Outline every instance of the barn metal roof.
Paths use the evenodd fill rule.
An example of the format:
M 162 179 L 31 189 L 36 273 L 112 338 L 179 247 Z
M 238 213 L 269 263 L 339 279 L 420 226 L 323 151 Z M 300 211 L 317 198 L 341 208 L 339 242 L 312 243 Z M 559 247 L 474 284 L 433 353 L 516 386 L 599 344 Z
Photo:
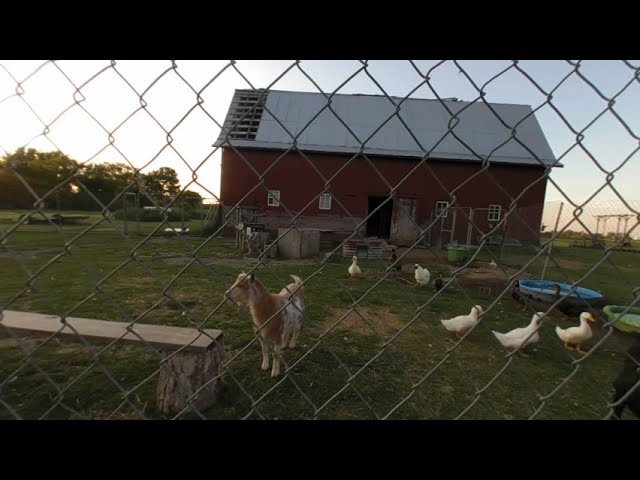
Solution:
M 395 157 L 422 157 L 426 150 L 431 158 L 470 161 L 480 161 L 488 157 L 492 162 L 527 165 L 553 164 L 556 159 L 530 106 L 524 105 L 490 103 L 490 109 L 484 102 L 444 101 L 439 100 L 391 97 L 395 105 L 387 97 L 379 95 L 336 94 L 331 97 L 330 109 L 326 107 L 329 100 L 321 93 L 263 90 L 236 90 L 221 135 L 213 146 L 224 145 L 229 129 L 233 130 L 228 140 L 234 147 L 285 150 L 293 145 L 293 137 L 297 136 L 297 147 L 304 151 L 354 154 L 361 150 L 361 143 L 365 143 L 365 154 Z M 249 114 L 246 106 L 248 99 L 251 106 L 258 102 L 258 106 Z M 238 131 L 238 118 L 245 125 L 243 133 Z M 265 107 L 261 107 L 257 98 L 262 96 Z M 515 137 L 527 147 L 520 146 Z M 397 111 L 402 121 L 393 113 Z

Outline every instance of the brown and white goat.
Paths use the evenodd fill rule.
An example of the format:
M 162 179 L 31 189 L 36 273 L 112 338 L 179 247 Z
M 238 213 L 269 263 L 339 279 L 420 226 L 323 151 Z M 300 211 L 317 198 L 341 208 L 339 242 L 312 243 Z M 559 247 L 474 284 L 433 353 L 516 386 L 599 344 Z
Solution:
M 295 282 L 288 285 L 277 294 L 270 293 L 267 289 L 253 274 L 249 275 L 243 272 L 239 274 L 235 282 L 224 295 L 239 305 L 247 304 L 251 312 L 254 329 L 258 335 L 262 349 L 262 370 L 268 370 L 270 353 L 273 357 L 273 363 L 271 377 L 277 377 L 280 373 L 280 358 L 285 347 L 295 348 L 301 326 L 304 309 L 304 293 L 301 279 L 294 275 L 290 275 Z

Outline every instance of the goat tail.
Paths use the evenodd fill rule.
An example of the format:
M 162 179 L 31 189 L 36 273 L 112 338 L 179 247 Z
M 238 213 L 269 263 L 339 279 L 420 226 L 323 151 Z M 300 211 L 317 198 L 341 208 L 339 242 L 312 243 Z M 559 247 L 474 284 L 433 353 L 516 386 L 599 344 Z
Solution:
M 291 277 L 294 281 L 297 288 L 294 294 L 294 296 L 298 297 L 303 303 L 303 304 L 306 303 L 305 298 L 305 293 L 304 288 L 301 283 L 303 283 L 301 278 L 295 275 L 290 275 Z

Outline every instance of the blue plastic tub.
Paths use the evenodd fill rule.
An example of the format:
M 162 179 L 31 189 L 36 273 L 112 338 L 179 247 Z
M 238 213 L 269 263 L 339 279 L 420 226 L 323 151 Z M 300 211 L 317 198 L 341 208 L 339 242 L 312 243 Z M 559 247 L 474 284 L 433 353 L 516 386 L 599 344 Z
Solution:
M 577 287 L 576 291 L 572 291 L 572 287 L 568 284 L 561 283 L 542 280 L 520 280 L 518 288 L 522 294 L 532 300 L 547 304 L 555 303 L 558 299 L 556 286 L 560 289 L 559 294 L 562 300 L 556 307 L 568 316 L 575 316 L 591 307 L 599 308 L 604 306 L 604 298 L 602 294 L 596 291 L 582 287 Z

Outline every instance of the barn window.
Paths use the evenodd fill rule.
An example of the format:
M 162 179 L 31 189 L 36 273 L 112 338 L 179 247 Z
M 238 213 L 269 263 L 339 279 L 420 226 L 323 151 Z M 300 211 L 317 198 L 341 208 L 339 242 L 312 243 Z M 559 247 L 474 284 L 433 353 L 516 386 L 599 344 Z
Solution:
M 230 139 L 234 139 L 255 140 L 257 133 L 267 96 L 267 92 L 263 90 L 237 90 L 233 98 L 223 128 L 223 132 L 229 132 L 228 134 Z
M 330 210 L 331 208 L 332 199 L 331 194 L 330 194 L 324 193 L 326 194 L 322 194 L 319 198 L 319 209 L 326 210 Z
M 488 217 L 488 221 L 496 222 L 500 220 L 501 216 L 501 205 L 490 205 L 489 208 Z
M 278 190 L 269 190 L 268 195 L 267 201 L 269 206 L 273 206 L 276 207 L 280 205 L 279 201 L 280 199 L 280 191 Z
M 448 214 L 449 213 L 445 210 L 449 207 L 449 202 L 447 201 L 437 201 L 436 204 L 436 216 L 439 216 L 442 212 L 442 218 L 446 218 Z

